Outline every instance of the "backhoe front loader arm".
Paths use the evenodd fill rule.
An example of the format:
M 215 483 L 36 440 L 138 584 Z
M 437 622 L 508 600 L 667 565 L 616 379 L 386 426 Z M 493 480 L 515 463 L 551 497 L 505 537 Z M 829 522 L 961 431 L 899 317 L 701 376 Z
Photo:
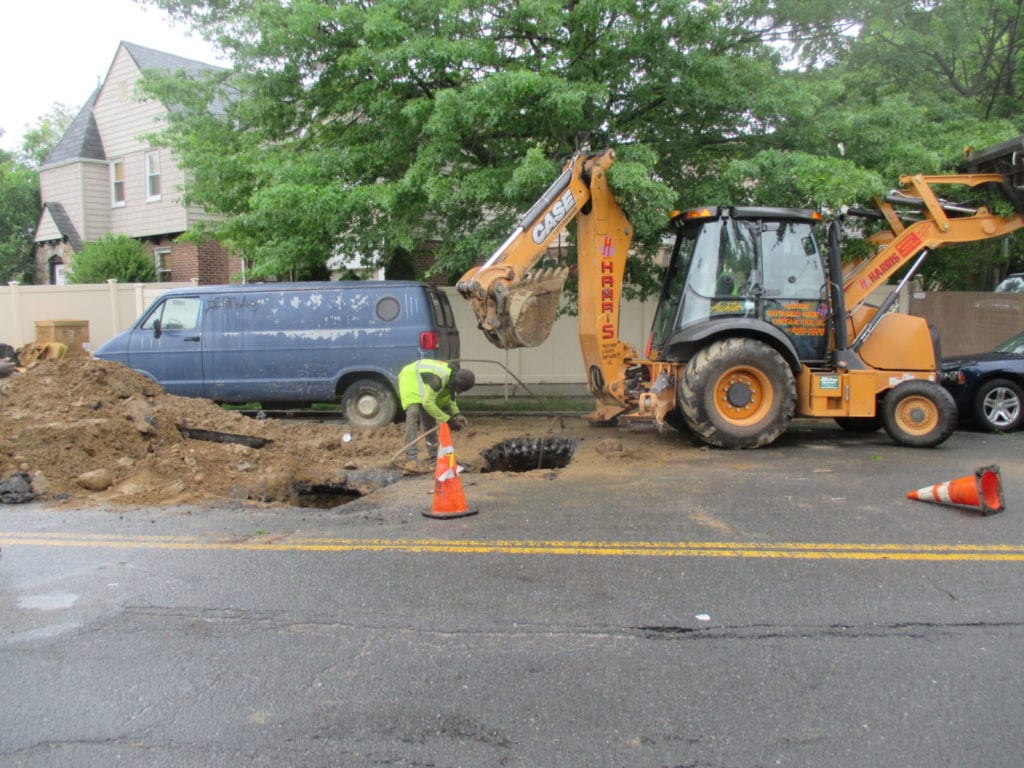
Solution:
M 1006 176 L 995 173 L 926 176 L 903 176 L 900 180 L 902 189 L 875 203 L 889 227 L 868 239 L 883 246 L 875 254 L 846 276 L 844 280 L 845 304 L 848 312 L 853 313 L 877 286 L 885 284 L 894 273 L 922 252 L 945 245 L 985 240 L 1009 234 L 1024 226 L 1024 215 L 1017 213 L 1001 217 L 985 207 L 969 208 L 949 204 L 939 199 L 932 189 L 933 185 L 990 186 L 1004 188 Z M 922 220 L 905 224 L 895 210 L 895 205 L 910 206 L 918 210 Z

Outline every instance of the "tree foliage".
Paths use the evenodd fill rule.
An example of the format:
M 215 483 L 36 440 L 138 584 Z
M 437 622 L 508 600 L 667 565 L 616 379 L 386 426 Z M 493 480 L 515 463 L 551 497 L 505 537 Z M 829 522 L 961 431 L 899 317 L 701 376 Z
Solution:
M 85 244 L 81 252 L 74 256 L 68 276 L 68 282 L 74 284 L 104 283 L 111 279 L 115 279 L 120 282 L 154 282 L 157 278 L 154 261 L 151 255 L 147 253 L 140 242 L 128 236 L 108 234 L 97 240 Z
M 656 247 L 667 208 L 733 201 L 833 208 L 884 192 L 903 174 L 949 169 L 965 147 L 1010 138 L 1020 129 L 1017 20 L 1022 0 L 722 0 L 712 3 L 621 0 L 291 0 L 150 0 L 216 40 L 235 60 L 234 72 L 195 84 L 173 76 L 145 78 L 148 92 L 175 106 L 163 136 L 195 177 L 188 195 L 211 210 L 228 214 L 215 233 L 249 258 L 256 276 L 316 265 L 337 251 L 395 267 L 425 242 L 436 244 L 437 271 L 452 278 L 493 251 L 572 154 L 584 147 L 616 146 L 620 158 L 609 177 L 635 227 L 640 254 Z M 642 286 L 650 275 L 637 260 L 629 272 Z
M 36 125 L 25 132 L 22 139 L 22 157 L 23 161 L 35 168 L 42 164 L 50 153 L 54 149 L 73 120 L 78 110 L 59 102 L 55 102 L 48 113 L 39 118 Z
M 0 150 L 0 279 L 5 283 L 9 281 L 31 282 L 33 270 L 32 253 L 32 242 L 34 229 L 39 212 L 39 195 L 37 177 L 34 171 L 16 158 L 12 153 Z

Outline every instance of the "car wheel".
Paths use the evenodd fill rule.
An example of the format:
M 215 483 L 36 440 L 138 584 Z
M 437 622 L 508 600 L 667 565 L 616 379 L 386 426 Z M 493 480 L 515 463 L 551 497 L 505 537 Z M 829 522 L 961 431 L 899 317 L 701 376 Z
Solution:
M 1024 388 L 1009 379 L 993 379 L 980 385 L 973 399 L 973 414 L 976 425 L 983 430 L 1008 432 L 1020 429 L 1024 416 L 1022 405 L 1024 401 Z
M 346 420 L 354 427 L 363 428 L 375 428 L 384 426 L 394 421 L 398 406 L 396 398 L 390 387 L 376 379 L 360 379 L 347 386 L 342 396 L 341 407 Z
M 957 417 L 956 404 L 949 392 L 937 383 L 920 380 L 911 380 L 899 384 L 888 392 L 883 400 L 882 411 L 884 429 L 896 443 L 906 446 L 924 448 L 937 446 L 946 440 L 954 431 Z

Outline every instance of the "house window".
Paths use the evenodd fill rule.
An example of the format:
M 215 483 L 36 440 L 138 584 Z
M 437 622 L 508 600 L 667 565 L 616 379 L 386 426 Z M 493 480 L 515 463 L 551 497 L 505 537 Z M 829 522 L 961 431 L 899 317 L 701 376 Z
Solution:
M 161 187 L 160 156 L 159 149 L 145 153 L 147 201 L 156 201 L 161 199 Z
M 171 249 L 163 248 L 154 250 L 154 256 L 158 282 L 167 282 L 171 280 Z
M 112 207 L 123 207 L 126 201 L 125 190 L 125 167 L 123 158 L 110 162 L 110 169 L 111 191 L 111 203 Z

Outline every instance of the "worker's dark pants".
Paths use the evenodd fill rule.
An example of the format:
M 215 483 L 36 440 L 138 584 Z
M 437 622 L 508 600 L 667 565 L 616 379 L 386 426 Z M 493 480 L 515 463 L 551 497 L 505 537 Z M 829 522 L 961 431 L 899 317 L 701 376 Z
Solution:
M 407 461 L 413 462 L 417 460 L 418 444 L 410 445 L 422 433 L 433 429 L 437 421 L 419 404 L 409 404 L 406 410 L 405 421 L 405 444 L 408 446 L 405 451 Z M 425 439 L 429 459 L 436 458 L 438 447 L 438 438 L 436 432 L 431 432 Z

